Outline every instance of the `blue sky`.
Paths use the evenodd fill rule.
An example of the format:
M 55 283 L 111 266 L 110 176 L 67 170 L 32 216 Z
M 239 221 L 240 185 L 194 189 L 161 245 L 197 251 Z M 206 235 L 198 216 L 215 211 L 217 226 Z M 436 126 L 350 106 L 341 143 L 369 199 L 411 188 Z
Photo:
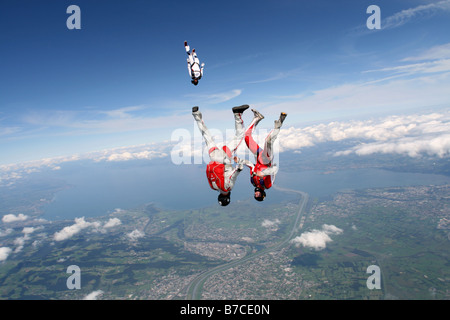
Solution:
M 278 0 L 240 1 L 94 1 L 72 0 L 36 1 L 8 0 L 0 3 L 0 135 L 1 165 L 112 148 L 169 140 L 173 131 L 178 128 L 195 129 L 190 111 L 192 106 L 199 105 L 208 126 L 220 129 L 232 128 L 231 106 L 249 104 L 262 112 L 268 118 L 260 125 L 269 127 L 281 111 L 289 112 L 286 128 L 336 119 L 349 119 L 450 107 L 450 0 L 436 1 L 395 0 L 309 1 Z M 197 50 L 200 60 L 206 64 L 204 77 L 196 88 L 189 81 L 183 44 L 185 39 Z M 381 30 L 368 30 L 366 8 L 373 3 L 381 8 Z M 67 30 L 67 7 L 74 4 L 81 8 L 81 30 Z M 244 120 L 252 119 L 249 111 Z

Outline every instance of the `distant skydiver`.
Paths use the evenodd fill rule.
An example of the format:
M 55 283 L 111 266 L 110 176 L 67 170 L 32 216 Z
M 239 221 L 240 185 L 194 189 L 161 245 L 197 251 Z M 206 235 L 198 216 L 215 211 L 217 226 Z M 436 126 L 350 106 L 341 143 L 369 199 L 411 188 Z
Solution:
M 254 187 L 254 198 L 259 201 L 263 201 L 266 195 L 265 190 L 271 187 L 275 176 L 278 171 L 278 167 L 277 164 L 273 163 L 273 144 L 278 135 L 283 122 L 288 114 L 282 112 L 279 119 L 274 121 L 274 128 L 268 135 L 265 140 L 264 149 L 261 149 L 251 136 L 256 125 L 265 117 L 252 108 L 256 120 L 250 125 L 245 134 L 245 142 L 250 151 L 254 154 L 256 161 L 255 165 L 246 159 L 243 163 L 250 168 L 251 182 Z
M 238 164 L 234 169 L 232 165 L 232 153 L 234 153 L 242 141 L 244 134 L 244 125 L 242 117 L 243 112 L 250 106 L 247 105 L 244 105 L 232 108 L 235 120 L 235 135 L 232 140 L 221 148 L 217 147 L 215 142 L 208 129 L 202 119 L 202 115 L 197 106 L 192 108 L 192 114 L 195 119 L 205 141 L 209 152 L 210 161 L 206 169 L 207 178 L 211 188 L 215 190 L 219 191 L 218 201 L 221 206 L 227 206 L 230 202 L 230 195 L 231 191 L 234 186 L 237 177 L 243 168 L 243 161 L 239 160 L 235 156 L 234 159 Z
M 201 63 L 200 62 L 195 51 L 195 49 L 192 49 L 192 54 L 190 51 L 190 47 L 187 42 L 185 40 L 184 44 L 186 52 L 188 55 L 187 61 L 189 74 L 191 78 L 191 83 L 195 85 L 197 85 L 199 80 L 201 79 L 203 75 L 204 63 L 199 64 Z

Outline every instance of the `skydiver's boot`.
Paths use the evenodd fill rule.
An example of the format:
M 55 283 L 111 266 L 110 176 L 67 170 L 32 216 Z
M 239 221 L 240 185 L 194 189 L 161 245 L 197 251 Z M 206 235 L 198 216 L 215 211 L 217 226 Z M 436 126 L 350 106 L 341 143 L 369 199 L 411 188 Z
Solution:
M 255 127 L 263 118 L 264 120 L 264 116 L 254 109 L 251 109 L 251 110 L 254 114 L 254 118 L 255 124 L 254 122 Z
M 280 129 L 287 115 L 286 113 L 282 112 L 279 119 L 274 121 L 274 128 L 276 129 Z
M 196 120 L 200 120 L 202 119 L 202 115 L 200 111 L 199 112 L 199 108 L 198 106 L 194 106 L 192 109 L 192 114 Z
M 244 105 L 240 106 L 237 106 L 232 108 L 233 113 L 242 113 L 247 109 L 249 108 L 249 105 Z
M 242 118 L 242 115 L 247 108 L 248 110 L 249 106 L 247 105 L 240 105 L 242 106 L 237 106 L 232 108 L 233 113 L 235 121 L 235 138 L 230 142 L 228 146 L 232 152 L 235 152 L 241 141 L 245 133 L 244 122 Z

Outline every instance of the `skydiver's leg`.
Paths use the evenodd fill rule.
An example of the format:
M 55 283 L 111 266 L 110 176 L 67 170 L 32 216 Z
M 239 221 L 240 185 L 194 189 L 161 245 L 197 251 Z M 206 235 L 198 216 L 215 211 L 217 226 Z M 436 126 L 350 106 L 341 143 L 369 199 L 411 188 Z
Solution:
M 244 136 L 244 122 L 242 118 L 242 115 L 245 110 L 250 106 L 246 105 L 241 105 L 243 106 L 235 107 L 234 106 L 233 111 L 235 122 L 235 134 L 233 138 L 230 142 L 227 143 L 228 148 L 230 149 L 231 153 L 234 153 L 241 143 Z
M 275 141 L 279 133 L 280 129 L 279 128 L 277 129 L 273 129 L 268 135 L 265 140 L 264 148 L 265 149 L 260 152 L 258 161 L 263 164 L 267 164 L 271 162 L 273 157 L 273 144 Z
M 216 144 L 213 138 L 208 129 L 204 123 L 202 119 L 202 115 L 200 111 L 199 112 L 198 107 L 193 107 L 192 112 L 192 114 L 205 141 L 207 146 L 208 150 L 210 150 L 214 148 L 217 148 Z
M 185 48 L 186 52 L 188 55 L 187 61 L 188 63 L 188 69 L 190 70 L 195 62 L 196 62 L 195 60 L 199 61 L 198 60 L 198 59 L 194 48 L 192 54 L 190 51 L 190 46 L 185 41 Z
M 192 55 L 189 55 L 187 59 L 188 65 L 192 66 L 195 62 L 195 61 Z
M 210 159 L 212 161 L 219 162 L 217 163 L 231 164 L 231 159 L 222 148 L 218 148 L 212 136 L 203 121 L 201 112 L 198 109 L 198 107 L 193 107 L 192 112 L 193 117 L 194 117 L 205 141 L 207 146 Z
M 194 63 L 198 63 L 200 66 L 200 62 L 197 56 L 197 53 L 196 53 L 194 48 L 191 57 L 192 55 L 193 59 Z
M 260 153 L 259 157 L 260 157 L 259 161 L 264 164 L 267 164 L 271 162 L 273 157 L 273 144 L 277 138 L 278 135 L 283 122 L 287 115 L 286 113 L 281 113 L 279 120 L 275 120 L 274 123 L 274 128 L 268 135 L 265 140 L 264 150 Z
M 252 153 L 257 157 L 257 156 L 259 152 L 258 151 L 260 148 L 256 142 L 254 140 L 252 136 L 254 130 L 257 124 L 264 118 L 260 113 L 255 110 L 251 109 L 254 113 L 254 117 L 251 123 L 247 129 L 245 133 L 245 141 L 247 146 Z

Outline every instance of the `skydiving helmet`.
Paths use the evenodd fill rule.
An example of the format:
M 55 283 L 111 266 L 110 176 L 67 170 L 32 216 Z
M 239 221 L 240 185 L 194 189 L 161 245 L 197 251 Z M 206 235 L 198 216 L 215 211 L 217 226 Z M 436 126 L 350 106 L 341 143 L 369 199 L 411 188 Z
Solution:
M 258 187 L 257 186 L 254 190 L 255 194 L 256 192 L 260 192 L 261 195 L 258 197 L 254 196 L 255 200 L 259 201 L 263 201 L 266 196 L 266 194 L 264 190 Z
M 222 206 L 227 206 L 230 202 L 230 196 L 231 192 L 227 192 L 229 193 L 225 195 L 225 194 L 220 193 L 218 197 L 218 203 Z

